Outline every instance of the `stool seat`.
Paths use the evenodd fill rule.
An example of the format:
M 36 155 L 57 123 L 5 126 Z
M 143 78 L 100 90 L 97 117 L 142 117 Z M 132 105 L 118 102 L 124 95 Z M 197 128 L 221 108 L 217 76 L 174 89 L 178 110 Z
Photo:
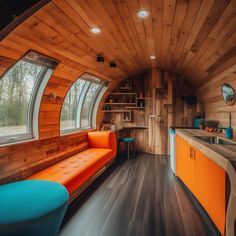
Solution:
M 119 139 L 119 141 L 128 143 L 129 142 L 134 142 L 135 140 L 135 138 L 129 137 L 123 137 Z
M 25 181 L 16 182 L 0 186 L 0 226 L 2 235 L 57 235 L 62 221 L 67 208 L 69 196 L 65 187 L 57 183 L 49 181 L 33 180 L 27 180 Z
M 132 137 L 121 137 L 117 140 L 119 141 L 118 144 L 119 142 L 118 149 L 119 152 L 120 148 L 120 143 L 123 143 L 121 142 L 125 143 L 127 149 L 127 153 L 128 159 L 132 157 L 135 157 L 136 153 L 135 148 L 135 141 L 136 139 Z M 132 154 L 131 151 L 131 147 L 133 147 L 132 150 Z

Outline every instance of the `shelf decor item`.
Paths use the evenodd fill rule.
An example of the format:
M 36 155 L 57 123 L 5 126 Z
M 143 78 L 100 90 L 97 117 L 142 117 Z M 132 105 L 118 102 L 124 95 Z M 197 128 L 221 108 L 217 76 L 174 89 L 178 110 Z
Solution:
M 205 119 L 200 119 L 199 123 L 199 127 L 202 131 L 205 127 Z

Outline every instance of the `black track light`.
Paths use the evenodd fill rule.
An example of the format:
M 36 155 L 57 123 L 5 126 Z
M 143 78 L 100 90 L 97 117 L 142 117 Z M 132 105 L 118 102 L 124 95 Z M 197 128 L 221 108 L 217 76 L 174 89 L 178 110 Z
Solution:
M 101 64 L 103 64 L 105 60 L 103 56 L 99 55 L 98 57 L 97 55 L 97 62 Z
M 110 68 L 116 68 L 117 66 L 118 65 L 114 62 L 111 62 L 110 64 Z

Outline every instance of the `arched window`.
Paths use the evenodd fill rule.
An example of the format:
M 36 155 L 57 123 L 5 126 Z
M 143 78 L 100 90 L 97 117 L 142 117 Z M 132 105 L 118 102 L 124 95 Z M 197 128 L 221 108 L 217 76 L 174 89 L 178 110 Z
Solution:
M 61 113 L 61 122 L 60 128 L 62 133 L 66 133 L 71 132 L 78 130 L 82 130 L 86 129 L 95 128 L 95 118 L 94 113 L 96 113 L 99 102 L 102 96 L 107 88 L 107 83 L 104 81 L 90 74 L 86 73 L 79 78 L 72 86 L 68 92 L 64 101 Z
M 37 108 L 36 100 L 39 105 L 43 90 L 48 79 L 49 79 L 56 64 L 50 62 L 50 60 L 46 57 L 31 51 L 24 57 L 11 67 L 0 79 L 0 144 L 9 143 L 33 138 L 37 136 L 37 134 L 33 132 L 35 124 L 34 123 L 34 118 L 37 123 L 38 117 L 33 118 L 33 114 L 37 114 L 36 110 Z M 37 97 L 40 89 L 40 99 Z M 41 83 L 45 77 L 46 82 Z

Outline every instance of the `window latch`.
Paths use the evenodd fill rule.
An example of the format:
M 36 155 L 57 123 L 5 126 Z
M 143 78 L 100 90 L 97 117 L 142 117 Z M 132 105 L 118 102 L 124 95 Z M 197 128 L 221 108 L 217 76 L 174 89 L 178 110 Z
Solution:
M 17 140 L 18 137 L 14 136 L 16 137 L 11 137 L 5 139 L 8 141 L 13 141 Z

